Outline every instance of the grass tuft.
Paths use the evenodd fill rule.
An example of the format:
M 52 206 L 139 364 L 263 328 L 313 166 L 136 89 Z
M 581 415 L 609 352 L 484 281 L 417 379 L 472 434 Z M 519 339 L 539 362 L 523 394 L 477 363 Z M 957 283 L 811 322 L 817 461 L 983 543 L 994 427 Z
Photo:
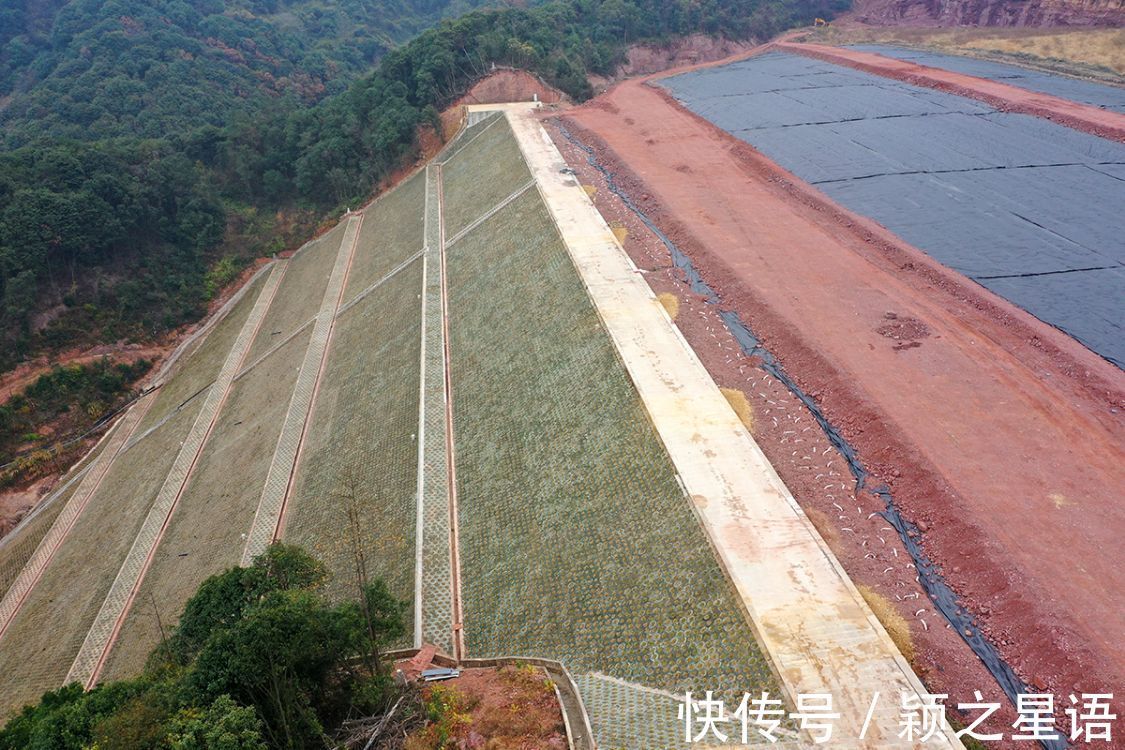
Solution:
M 679 310 L 679 301 L 675 294 L 669 293 L 660 293 L 657 298 L 658 300 L 672 320 L 676 320 Z
M 901 653 L 912 665 L 915 656 L 909 623 L 905 620 L 890 601 L 866 585 L 857 584 L 857 588 L 878 619 L 882 624 Z
M 739 418 L 749 431 L 753 434 L 753 426 L 754 420 L 752 407 L 744 394 L 741 390 L 730 388 L 720 388 L 721 391 Z

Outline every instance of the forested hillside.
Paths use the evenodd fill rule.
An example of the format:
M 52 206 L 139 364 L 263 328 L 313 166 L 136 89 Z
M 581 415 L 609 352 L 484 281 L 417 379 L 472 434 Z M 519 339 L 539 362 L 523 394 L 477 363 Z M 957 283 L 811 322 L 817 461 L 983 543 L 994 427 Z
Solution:
M 580 100 L 590 94 L 587 73 L 610 73 L 629 44 L 697 32 L 758 39 L 844 8 L 848 0 L 556 0 L 528 8 L 478 10 L 441 24 L 383 56 L 389 45 L 448 13 L 477 2 L 429 0 L 306 2 L 191 0 L 76 0 L 60 3 L 3 0 L 0 135 L 7 148 L 0 156 L 0 371 L 30 353 L 101 340 L 143 340 L 200 315 L 208 298 L 252 255 L 277 247 L 270 241 L 308 226 L 311 219 L 367 196 L 378 180 L 412 154 L 417 129 L 497 63 L 529 68 Z M 357 74 L 382 54 L 375 71 L 357 79 Z
M 26 354 L 119 339 L 143 340 L 199 315 L 214 288 L 231 279 L 245 257 L 269 250 L 268 239 L 279 230 L 271 214 L 259 214 L 253 195 L 220 190 L 215 168 L 200 165 L 200 158 L 233 122 L 252 123 L 266 112 L 297 112 L 343 90 L 389 49 L 435 23 L 444 13 L 456 14 L 487 0 L 226 0 L 4 0 L 0 7 L 0 286 L 0 372 Z M 308 231 L 298 223 L 290 232 Z
M 193 127 L 227 124 L 232 113 L 251 111 L 268 99 L 291 94 L 294 102 L 309 104 L 330 93 L 342 91 L 357 73 L 366 72 L 384 52 L 435 23 L 443 13 L 457 13 L 481 4 L 483 0 L 355 0 L 348 2 L 257 0 L 72 0 L 66 3 L 22 1 L 0 12 L 0 96 L 13 95 L 0 115 L 5 146 L 18 146 L 48 137 L 86 140 L 108 137 L 158 138 Z

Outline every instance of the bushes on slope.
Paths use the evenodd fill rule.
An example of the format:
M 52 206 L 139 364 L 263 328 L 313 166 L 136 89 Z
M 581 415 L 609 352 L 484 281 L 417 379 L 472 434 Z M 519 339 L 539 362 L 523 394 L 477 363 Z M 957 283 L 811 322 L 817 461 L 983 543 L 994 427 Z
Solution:
M 366 589 L 366 601 L 330 604 L 316 592 L 325 575 L 324 566 L 297 547 L 274 544 L 248 568 L 234 568 L 206 580 L 187 605 L 177 629 L 152 653 L 145 674 L 137 679 L 104 684 L 87 693 L 76 683 L 45 694 L 37 705 L 27 707 L 0 731 L 0 750 L 247 750 L 324 748 L 326 737 L 350 715 L 373 715 L 385 709 L 396 689 L 378 662 L 380 649 L 403 632 L 402 604 L 389 596 L 379 581 Z

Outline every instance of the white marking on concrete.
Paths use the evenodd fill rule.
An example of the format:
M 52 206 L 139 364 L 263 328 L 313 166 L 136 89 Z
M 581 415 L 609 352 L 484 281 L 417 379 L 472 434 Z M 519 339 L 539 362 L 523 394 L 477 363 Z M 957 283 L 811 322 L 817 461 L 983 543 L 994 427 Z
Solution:
M 687 490 L 699 518 L 742 601 L 761 646 L 768 655 L 791 704 L 798 694 L 831 693 L 841 718 L 835 723 L 832 747 L 914 747 L 914 743 L 898 738 L 900 694 L 925 694 L 922 685 L 704 368 L 577 181 L 566 170 L 565 161 L 526 105 L 496 106 L 506 112 L 522 151 L 590 297 L 614 343 Z M 875 690 L 890 698 L 878 706 L 866 739 L 859 739 L 862 722 Z M 935 747 L 961 748 L 951 729 L 934 738 Z

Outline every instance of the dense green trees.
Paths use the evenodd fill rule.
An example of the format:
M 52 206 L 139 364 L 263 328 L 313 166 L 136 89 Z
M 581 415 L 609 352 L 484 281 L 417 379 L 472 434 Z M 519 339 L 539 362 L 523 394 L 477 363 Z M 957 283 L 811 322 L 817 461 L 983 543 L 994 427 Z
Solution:
M 33 143 L 45 135 L 83 140 L 110 137 L 158 138 L 204 125 L 225 126 L 233 112 L 252 112 L 266 99 L 287 96 L 306 105 L 344 89 L 354 76 L 367 70 L 381 54 L 447 15 L 481 4 L 481 0 L 392 0 L 339 3 L 310 0 L 78 0 L 47 2 L 18 1 L 0 17 L 0 96 L 15 94 L 3 113 L 3 143 L 10 147 Z
M 0 95 L 11 90 L 11 101 L 0 110 L 0 140 L 12 148 L 0 156 L 0 371 L 28 352 L 67 343 L 124 338 L 144 339 L 199 315 L 214 285 L 216 263 L 225 263 L 224 275 L 261 248 L 259 240 L 244 231 L 273 232 L 277 223 L 301 230 L 293 216 L 309 219 L 365 198 L 376 182 L 413 153 L 417 129 L 498 63 L 531 69 L 578 100 L 590 96 L 588 73 L 611 73 L 628 44 L 699 32 L 758 39 L 845 7 L 848 0 L 551 0 L 537 5 L 474 11 L 440 24 L 384 55 L 372 74 L 355 81 L 355 74 L 392 45 L 443 14 L 465 9 L 483 0 L 355 0 L 345 3 L 287 0 L 75 0 L 44 4 L 27 1 L 4 12 L 11 23 L 0 39 Z M 237 222 L 244 215 L 283 217 L 279 222 Z
M 142 337 L 199 315 L 202 309 L 205 254 L 222 239 L 226 212 L 208 174 L 171 141 L 153 141 L 136 144 L 70 142 L 28 147 L 0 155 L 0 280 L 3 284 L 3 320 L 10 343 L 29 335 L 30 314 L 50 304 L 81 308 L 81 303 L 91 304 L 107 337 Z M 62 344 L 71 343 L 66 326 L 45 332 Z M 72 313 L 71 324 L 83 325 Z M 107 282 L 105 274 L 120 274 Z
M 366 589 L 366 602 L 328 603 L 316 592 L 326 573 L 322 565 L 298 547 L 274 544 L 248 568 L 235 568 L 208 579 L 188 603 L 181 621 L 169 639 L 154 652 L 144 675 L 137 679 L 105 684 L 86 694 L 75 684 L 45 694 L 38 705 L 27 708 L 0 731 L 0 750 L 111 750 L 291 750 L 326 747 L 324 739 L 349 716 L 375 714 L 384 709 L 395 688 L 385 670 L 377 668 L 379 650 L 403 633 L 402 604 L 390 597 L 380 582 Z

